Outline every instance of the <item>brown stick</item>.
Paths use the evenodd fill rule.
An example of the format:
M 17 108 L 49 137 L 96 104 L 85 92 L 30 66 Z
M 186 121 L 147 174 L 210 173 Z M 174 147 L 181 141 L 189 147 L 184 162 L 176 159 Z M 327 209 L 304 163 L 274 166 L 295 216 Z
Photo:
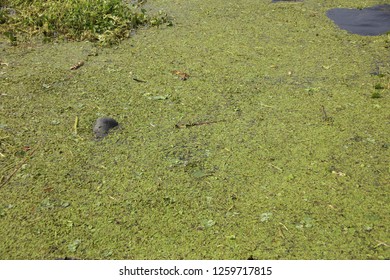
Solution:
M 324 105 L 321 105 L 321 107 L 323 115 L 323 120 L 327 120 L 328 118 Z
M 219 122 L 222 122 L 223 120 L 219 121 L 203 121 L 191 123 L 177 123 L 175 126 L 175 127 L 180 129 L 185 128 L 189 128 L 189 127 L 205 125 L 211 124 Z
M 31 150 L 30 154 L 23 159 L 24 160 L 20 162 L 9 176 L 0 184 L 0 188 L 2 187 L 10 181 L 10 180 L 16 173 L 27 161 L 35 152 L 39 146 L 39 144 L 32 150 Z
M 137 78 L 133 78 L 134 81 L 142 83 L 145 83 L 148 82 Z
M 322 120 L 329 123 L 333 123 L 333 118 L 327 115 L 327 113 L 324 106 L 325 105 L 321 105 L 321 108 L 323 116 Z
M 76 70 L 84 65 L 84 61 L 81 61 L 71 67 L 70 70 Z

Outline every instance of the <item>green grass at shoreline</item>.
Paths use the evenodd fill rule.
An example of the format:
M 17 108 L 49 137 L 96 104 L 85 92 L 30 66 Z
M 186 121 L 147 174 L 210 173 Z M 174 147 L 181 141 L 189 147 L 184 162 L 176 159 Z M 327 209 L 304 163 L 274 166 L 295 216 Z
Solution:
M 167 15 L 161 12 L 155 15 L 150 15 L 137 3 L 132 4 L 122 0 L 77 0 L 57 1 L 54 0 L 50 1 L 4 1 L 0 14 L 1 30 L 8 38 L 12 44 L 17 44 L 19 37 L 28 38 L 40 36 L 47 40 L 59 39 L 76 40 L 86 40 L 97 41 L 106 45 L 114 43 L 130 36 L 130 31 L 142 25 L 148 25 L 157 26 L 169 21 Z

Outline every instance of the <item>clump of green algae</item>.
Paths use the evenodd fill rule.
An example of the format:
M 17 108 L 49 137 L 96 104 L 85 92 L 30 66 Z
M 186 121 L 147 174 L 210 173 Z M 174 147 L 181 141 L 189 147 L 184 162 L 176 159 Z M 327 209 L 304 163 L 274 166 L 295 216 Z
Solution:
M 178 5 L 162 0 L 152 2 L 155 7 L 162 6 L 175 17 L 176 27 L 144 30 L 115 48 L 98 50 L 98 56 L 88 56 L 96 51 L 95 46 L 85 42 L 37 45 L 26 48 L 11 48 L 3 44 L 0 92 L 2 98 L 0 125 L 2 179 L 6 178 L 20 165 L 14 176 L 0 190 L 1 256 L 8 259 L 29 258 L 50 259 L 68 256 L 84 259 L 387 259 L 389 201 L 386 195 L 389 180 L 388 153 L 389 136 L 386 129 L 389 109 L 387 92 L 383 89 L 383 98 L 371 99 L 372 88 L 378 83 L 385 85 L 389 82 L 390 66 L 384 61 L 380 77 L 369 75 L 374 61 L 384 58 L 387 50 L 386 36 L 370 38 L 351 35 L 339 30 L 326 19 L 325 11 L 331 7 L 308 0 L 294 5 L 248 1 L 241 3 L 187 1 Z M 92 125 L 96 118 L 108 115 L 114 117 L 123 126 L 100 142 L 93 141 Z M 175 123 L 226 120 L 208 125 L 177 129 Z M 171 70 L 181 70 L 191 75 L 185 82 L 172 75 Z M 74 72 L 70 70 L 71 63 L 86 59 L 85 65 Z M 77 135 L 73 129 L 75 117 L 79 119 Z M 165 99 L 151 99 L 147 96 L 169 96 Z M 347 6 L 357 1 L 344 1 Z M 140 84 L 133 77 L 146 81 Z M 38 146 L 31 157 L 31 150 Z

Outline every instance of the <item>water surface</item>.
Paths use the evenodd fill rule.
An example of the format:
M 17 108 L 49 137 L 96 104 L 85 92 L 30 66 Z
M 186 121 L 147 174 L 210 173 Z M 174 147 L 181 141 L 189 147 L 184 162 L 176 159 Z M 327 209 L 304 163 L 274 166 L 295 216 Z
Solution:
M 365 36 L 374 36 L 384 34 L 390 31 L 390 5 L 379 5 L 371 7 L 362 9 L 358 9 L 338 8 L 332 9 L 327 12 L 327 16 L 331 19 L 342 29 L 349 31 L 350 33 L 357 34 Z

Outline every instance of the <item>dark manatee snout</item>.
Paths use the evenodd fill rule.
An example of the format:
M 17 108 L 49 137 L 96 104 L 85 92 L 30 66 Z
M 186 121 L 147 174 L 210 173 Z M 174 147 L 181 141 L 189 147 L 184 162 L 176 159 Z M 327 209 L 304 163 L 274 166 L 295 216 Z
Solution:
M 94 132 L 96 138 L 102 138 L 106 136 L 108 134 L 109 130 L 117 126 L 118 126 L 118 122 L 115 119 L 107 117 L 103 117 L 97 119 L 95 124 L 93 128 L 93 132 Z

